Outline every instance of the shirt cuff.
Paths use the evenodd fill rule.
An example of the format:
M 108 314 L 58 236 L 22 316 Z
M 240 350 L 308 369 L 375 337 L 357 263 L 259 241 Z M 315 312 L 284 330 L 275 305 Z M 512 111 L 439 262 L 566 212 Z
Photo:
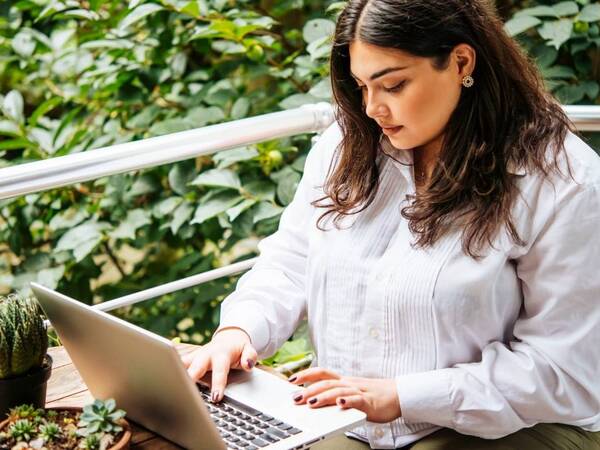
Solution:
M 260 356 L 262 352 L 267 346 L 270 339 L 270 334 L 268 324 L 264 315 L 260 311 L 263 309 L 259 303 L 251 301 L 238 302 L 234 307 L 228 308 L 227 312 L 222 314 L 219 325 L 215 333 L 224 328 L 231 327 L 236 327 L 241 329 L 249 335 L 251 343 Z
M 453 411 L 451 402 L 452 368 L 416 373 L 412 373 L 395 377 L 398 396 L 402 414 L 402 418 L 412 423 L 425 422 L 448 428 L 454 428 Z

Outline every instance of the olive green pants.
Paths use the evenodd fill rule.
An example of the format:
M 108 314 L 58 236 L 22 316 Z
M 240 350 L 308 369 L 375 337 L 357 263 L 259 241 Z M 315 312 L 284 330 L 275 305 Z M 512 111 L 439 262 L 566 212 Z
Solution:
M 404 448 L 412 450 L 600 450 L 600 432 L 589 432 L 577 427 L 560 424 L 539 424 L 533 427 L 524 429 L 499 439 L 489 440 L 461 434 L 451 429 L 441 429 Z M 361 441 L 343 435 L 327 440 L 310 448 L 314 450 L 365 450 L 370 449 L 369 445 Z

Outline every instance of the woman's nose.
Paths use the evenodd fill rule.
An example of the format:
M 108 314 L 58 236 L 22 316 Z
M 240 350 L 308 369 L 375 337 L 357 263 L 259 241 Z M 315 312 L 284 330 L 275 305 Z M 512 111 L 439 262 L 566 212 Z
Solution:
M 363 97 L 363 103 L 365 107 L 365 114 L 371 118 L 375 118 L 382 115 L 385 115 L 385 106 L 376 97 L 373 92 L 367 92 Z

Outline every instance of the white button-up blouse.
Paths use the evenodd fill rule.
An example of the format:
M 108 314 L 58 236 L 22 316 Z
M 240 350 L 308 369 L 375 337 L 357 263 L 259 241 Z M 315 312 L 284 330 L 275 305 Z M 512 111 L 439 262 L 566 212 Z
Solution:
M 571 132 L 564 143 L 574 179 L 553 174 L 548 177 L 513 168 L 521 194 L 513 206 L 513 217 L 524 247 L 512 242 L 505 231 L 500 233 L 482 259 L 476 261 L 462 252 L 460 229 L 446 235 L 431 248 L 412 248 L 413 237 L 400 211 L 407 203 L 407 194 L 415 193 L 411 152 L 393 149 L 396 159 L 380 154 L 380 185 L 374 201 L 363 212 L 345 218 L 339 231 L 327 219 L 325 232 L 316 228 L 316 220 L 326 210 L 311 206 L 311 201 L 321 197 L 324 180 L 342 134 L 336 121 L 319 138 L 307 157 L 304 174 L 293 200 L 282 215 L 278 231 L 259 243 L 260 256 L 255 266 L 240 278 L 236 290 L 222 302 L 220 327 L 237 326 L 247 331 L 261 358 L 271 355 L 289 338 L 305 315 L 308 319 L 310 335 L 317 357 L 315 364 L 345 375 L 395 379 L 403 417 L 387 424 L 367 423 L 351 432 L 377 449 L 401 447 L 443 427 L 486 438 L 497 438 L 541 422 L 567 423 L 594 431 L 600 428 L 600 157 Z

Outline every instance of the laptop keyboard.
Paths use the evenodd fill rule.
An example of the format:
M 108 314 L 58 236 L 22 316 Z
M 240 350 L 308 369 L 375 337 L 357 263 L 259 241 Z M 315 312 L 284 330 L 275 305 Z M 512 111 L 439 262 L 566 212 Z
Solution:
M 302 430 L 250 407 L 225 396 L 221 402 L 215 404 L 210 401 L 210 392 L 206 386 L 198 384 L 199 389 L 212 418 L 229 449 L 236 450 L 254 450 L 258 449 L 300 433 Z

